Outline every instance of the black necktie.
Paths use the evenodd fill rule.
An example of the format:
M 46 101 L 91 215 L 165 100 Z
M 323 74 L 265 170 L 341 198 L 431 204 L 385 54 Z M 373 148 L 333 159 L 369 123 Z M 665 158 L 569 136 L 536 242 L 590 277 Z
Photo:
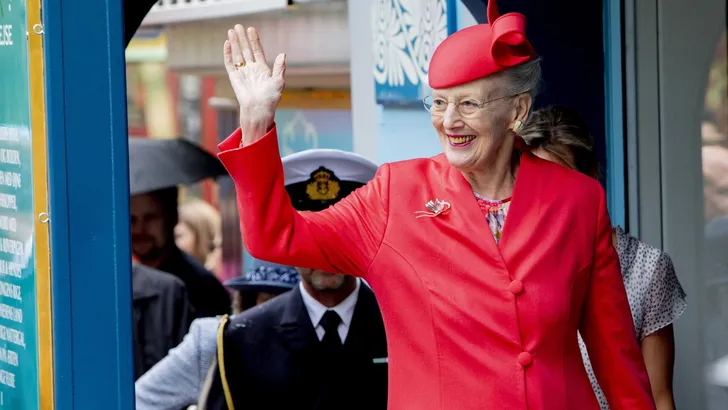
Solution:
M 348 389 L 342 390 L 341 381 L 339 376 L 341 373 L 341 354 L 343 350 L 342 342 L 338 332 L 338 327 L 341 322 L 341 318 L 334 310 L 328 310 L 323 316 L 320 322 L 321 327 L 324 329 L 325 333 L 321 341 L 321 348 L 320 365 L 321 370 L 326 376 L 321 383 L 321 391 L 318 402 L 314 409 L 319 410 L 341 410 L 343 401 L 341 395 L 342 391 L 348 391 Z
M 329 349 L 336 351 L 342 347 L 342 342 L 338 332 L 338 327 L 341 322 L 340 316 L 334 310 L 328 310 L 323 316 L 320 322 L 320 324 L 323 328 L 325 332 L 322 342 L 323 347 L 328 350 Z

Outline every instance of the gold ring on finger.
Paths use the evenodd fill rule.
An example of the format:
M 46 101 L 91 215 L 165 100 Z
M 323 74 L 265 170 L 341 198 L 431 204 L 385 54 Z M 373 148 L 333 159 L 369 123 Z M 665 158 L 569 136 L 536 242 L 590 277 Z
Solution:
M 237 68 L 245 67 L 246 64 L 245 61 L 240 61 L 242 62 L 236 63 L 233 65 Z

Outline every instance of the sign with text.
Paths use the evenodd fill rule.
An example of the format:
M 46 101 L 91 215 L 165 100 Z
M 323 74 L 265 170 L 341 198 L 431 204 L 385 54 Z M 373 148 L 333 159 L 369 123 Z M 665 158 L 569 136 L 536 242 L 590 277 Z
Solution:
M 31 114 L 29 70 L 29 51 L 26 33 L 28 29 L 26 0 L 0 0 L 0 345 L 0 408 L 19 410 L 39 409 L 38 350 L 38 335 L 36 301 L 36 282 L 34 242 L 35 217 L 33 200 Z

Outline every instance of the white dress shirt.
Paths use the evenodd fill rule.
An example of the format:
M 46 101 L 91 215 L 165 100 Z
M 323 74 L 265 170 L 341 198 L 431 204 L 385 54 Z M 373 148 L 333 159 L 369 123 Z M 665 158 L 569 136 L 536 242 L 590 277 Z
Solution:
M 311 296 L 306 290 L 301 281 L 299 285 L 303 300 L 319 340 L 323 339 L 325 331 L 320 322 L 327 310 L 333 310 L 341 317 L 341 322 L 338 327 L 338 333 L 343 344 L 345 342 L 351 323 L 358 298 L 361 282 L 357 277 L 355 288 L 353 292 L 339 304 L 331 308 L 325 306 Z

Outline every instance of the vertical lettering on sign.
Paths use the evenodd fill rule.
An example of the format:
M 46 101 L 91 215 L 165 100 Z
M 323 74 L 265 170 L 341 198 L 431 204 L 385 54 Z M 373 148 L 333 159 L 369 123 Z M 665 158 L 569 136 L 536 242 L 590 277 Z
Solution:
M 37 300 L 35 260 L 35 216 L 33 190 L 33 154 L 31 134 L 31 117 L 29 45 L 26 36 L 28 24 L 27 17 L 27 0 L 0 0 L 0 74 L 0 180 L 0 397 L 3 403 L 2 408 L 19 409 L 39 409 Z

